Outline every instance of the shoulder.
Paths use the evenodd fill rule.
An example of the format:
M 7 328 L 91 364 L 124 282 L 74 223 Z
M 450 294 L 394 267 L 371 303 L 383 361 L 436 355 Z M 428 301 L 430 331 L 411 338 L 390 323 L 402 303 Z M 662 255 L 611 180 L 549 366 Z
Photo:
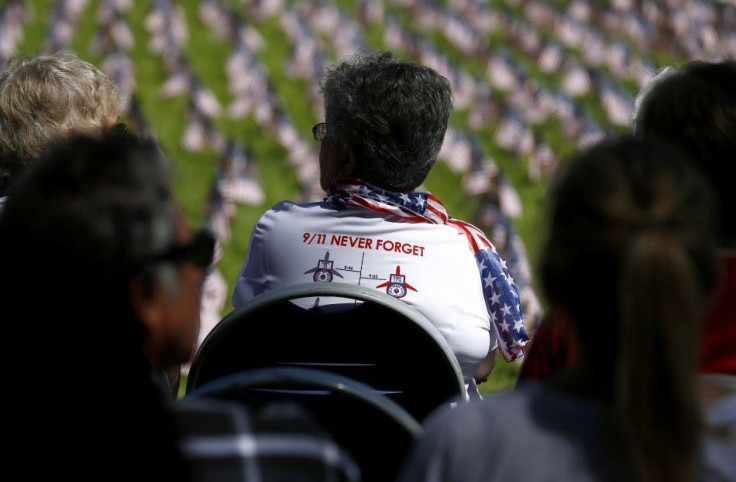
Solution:
M 284 216 L 313 211 L 324 210 L 330 206 L 323 202 L 314 202 L 302 203 L 286 200 L 282 200 L 269 207 L 262 215 L 262 217 L 273 216 Z
M 487 480 L 489 472 L 495 474 L 494 481 L 512 478 L 522 470 L 525 480 L 615 480 L 615 476 L 605 475 L 614 471 L 598 425 L 600 411 L 589 410 L 590 404 L 556 391 L 538 382 L 529 382 L 519 387 L 488 396 L 483 400 L 467 402 L 430 417 L 405 469 L 406 478 L 401 482 L 428 480 L 427 476 L 436 476 L 441 480 Z M 518 465 L 520 459 L 536 461 L 531 465 Z M 572 407 L 564 408 L 568 403 L 572 403 Z
M 200 436 L 209 433 L 236 433 L 246 431 L 252 425 L 249 412 L 237 403 L 214 399 L 198 398 L 185 398 L 172 404 L 172 411 L 182 430 L 185 442 L 189 440 L 195 440 Z
M 262 463 L 269 465 L 281 461 L 282 466 L 319 467 L 322 472 L 320 480 L 336 480 L 355 481 L 359 479 L 359 469 L 350 455 L 338 445 L 327 430 L 310 412 L 298 405 L 288 402 L 275 401 L 252 410 L 236 402 L 217 399 L 185 398 L 174 404 L 174 412 L 182 432 L 182 449 L 186 458 L 191 462 L 198 480 L 220 480 L 249 481 L 247 467 L 257 467 Z M 242 450 L 250 446 L 253 450 Z M 333 455 L 325 458 L 324 453 Z M 226 465 L 221 460 L 229 460 Z
M 723 398 L 706 406 L 706 415 L 707 427 L 704 434 L 703 449 L 704 480 L 736 480 L 736 467 L 733 463 L 733 458 L 736 453 L 736 390 Z
M 283 221 L 288 219 L 290 223 L 302 219 L 311 212 L 319 209 L 321 203 L 299 203 L 286 200 L 282 200 L 272 205 L 261 214 L 256 224 L 259 228 L 274 227 L 284 227 Z
M 509 417 L 507 413 L 500 411 L 497 405 L 506 403 L 508 397 L 515 398 L 515 393 L 504 394 L 489 400 L 476 400 L 460 403 L 452 408 L 445 407 L 431 415 L 424 423 L 422 432 L 403 465 L 399 479 L 402 482 L 414 482 L 430 480 L 485 480 L 492 471 L 499 469 L 508 474 L 508 463 L 515 458 L 508 459 L 507 455 L 514 452 L 515 443 L 506 426 L 513 423 L 506 421 Z
M 431 416 L 425 424 L 425 432 L 430 433 L 442 433 L 443 437 L 473 440 L 483 440 L 488 442 L 497 435 L 502 434 L 505 426 L 518 426 L 520 419 L 524 418 L 523 413 L 527 411 L 529 396 L 518 390 L 510 390 L 489 396 L 482 400 L 472 400 L 458 404 L 450 409 L 439 411 Z M 431 434 L 430 439 L 435 437 Z
M 593 431 L 602 412 L 602 407 L 552 389 L 540 382 L 529 381 L 507 391 L 486 395 L 485 399 L 458 404 L 455 408 L 430 418 L 427 423 L 427 431 L 458 432 L 464 437 L 471 437 L 491 443 L 494 439 L 500 444 L 509 444 L 517 435 L 522 440 L 531 434 L 545 432 L 562 434 L 568 431 L 567 424 L 577 420 L 580 425 L 589 425 Z

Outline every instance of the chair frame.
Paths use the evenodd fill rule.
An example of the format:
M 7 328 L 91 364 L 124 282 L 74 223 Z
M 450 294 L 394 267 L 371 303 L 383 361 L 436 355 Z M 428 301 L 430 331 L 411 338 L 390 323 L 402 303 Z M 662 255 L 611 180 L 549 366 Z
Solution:
M 363 286 L 337 282 L 327 283 L 302 283 L 272 290 L 256 296 L 228 313 L 206 336 L 192 360 L 187 378 L 185 394 L 218 377 L 244 370 L 266 366 L 293 365 L 320 369 L 347 376 L 368 385 L 397 402 L 420 422 L 438 405 L 465 400 L 466 390 L 459 363 L 444 337 L 432 323 L 413 307 L 381 291 Z M 277 356 L 272 360 L 247 360 L 251 355 L 246 345 L 251 344 L 251 351 L 263 349 L 260 342 L 246 341 L 241 351 L 233 338 L 243 339 L 249 336 L 243 324 L 250 324 L 253 335 L 260 329 L 256 322 L 273 337 L 277 331 L 281 338 L 276 343 L 291 343 L 296 354 L 292 360 Z M 297 300 L 324 298 L 344 298 L 347 303 L 366 304 L 365 310 L 373 310 L 380 316 L 367 320 L 359 314 L 360 306 L 353 311 L 315 313 L 311 309 L 301 308 L 289 302 Z M 340 353 L 325 355 L 327 362 L 321 363 L 321 353 L 311 353 L 303 346 L 311 336 L 313 344 L 316 337 L 306 330 L 319 327 L 310 323 L 325 323 L 340 332 L 332 345 L 322 339 L 329 328 L 321 327 L 318 343 L 325 343 L 320 352 L 331 352 L 334 345 L 344 345 L 334 349 Z M 298 320 L 274 320 L 269 310 L 284 308 Z M 395 332 L 411 338 L 412 345 L 397 348 L 395 342 L 388 340 Z M 411 351 L 419 351 L 422 347 L 433 359 L 413 359 Z M 298 341 L 284 336 L 290 330 L 297 332 Z M 402 365 L 413 367 L 411 374 L 400 373 Z M 374 379 L 363 374 L 379 372 Z M 354 322 L 357 333 L 351 331 L 350 321 Z M 274 350 L 290 351 L 278 346 Z M 395 378 L 383 386 L 385 379 Z M 374 342 L 376 347 L 363 346 Z M 397 391 L 392 384 L 401 385 Z M 282 330 L 279 323 L 286 323 Z M 211 367 L 218 363 L 224 366 Z

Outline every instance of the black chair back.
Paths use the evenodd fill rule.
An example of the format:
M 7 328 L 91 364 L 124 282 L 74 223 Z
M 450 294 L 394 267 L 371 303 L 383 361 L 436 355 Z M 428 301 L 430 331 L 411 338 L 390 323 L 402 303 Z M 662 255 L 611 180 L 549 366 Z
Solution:
M 205 338 L 193 359 L 188 373 L 186 393 L 227 374 L 260 367 L 293 366 L 326 370 L 364 383 L 395 401 L 420 422 L 438 406 L 465 399 L 465 387 L 459 365 L 447 342 L 435 326 L 409 305 L 378 290 L 345 283 L 306 283 L 266 292 L 241 305 L 222 319 Z M 337 305 L 325 305 L 325 297 L 333 301 L 338 297 L 345 303 Z M 298 305 L 314 306 L 317 300 L 317 309 L 308 309 Z

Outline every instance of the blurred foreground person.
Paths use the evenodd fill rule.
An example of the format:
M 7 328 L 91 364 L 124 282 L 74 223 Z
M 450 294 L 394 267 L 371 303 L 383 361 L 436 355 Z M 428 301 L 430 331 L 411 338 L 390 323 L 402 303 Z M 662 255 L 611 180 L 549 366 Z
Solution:
M 231 303 L 236 307 L 257 295 L 278 287 L 307 282 L 340 282 L 358 284 L 380 290 L 409 304 L 428 318 L 445 337 L 461 365 L 469 397 L 481 397 L 476 386 L 489 376 L 500 351 L 508 362 L 520 358 L 528 338 L 513 277 L 500 254 L 478 227 L 451 217 L 433 193 L 419 190 L 437 160 L 453 106 L 450 82 L 433 69 L 396 58 L 391 52 L 360 51 L 328 69 L 322 86 L 326 121 L 313 126 L 314 139 L 320 143 L 320 182 L 327 195 L 322 202 L 305 203 L 279 202 L 262 215 L 253 229 L 246 258 L 235 285 Z
M 685 155 L 661 143 L 625 138 L 608 140 L 572 158 L 557 174 L 549 190 L 550 227 L 542 250 L 540 272 L 543 291 L 551 308 L 566 313 L 579 343 L 575 367 L 543 382 L 527 381 L 513 390 L 439 412 L 430 419 L 404 470 L 402 482 L 451 480 L 455 482 L 509 480 L 520 476 L 526 481 L 694 481 L 699 477 L 700 413 L 697 396 L 697 340 L 702 317 L 712 297 L 717 281 L 717 260 L 708 187 Z
M 56 144 L 18 179 L 0 220 L 0 305 L 4 309 L 5 333 L 13 354 L 6 351 L 6 383 L 13 395 L 5 402 L 13 416 L 4 430 L 11 443 L 10 463 L 18 463 L 15 472 L 34 479 L 115 480 L 219 481 L 226 465 L 234 481 L 273 481 L 261 473 L 260 464 L 307 462 L 324 470 L 309 481 L 358 481 L 343 474 L 343 458 L 329 435 L 312 429 L 307 419 L 290 409 L 276 418 L 277 428 L 263 427 L 263 415 L 221 400 L 195 400 L 196 404 L 176 402 L 158 374 L 191 359 L 199 330 L 202 285 L 213 258 L 215 242 L 208 230 L 193 230 L 171 191 L 171 164 L 155 144 L 141 142 L 132 136 L 107 135 L 99 136 L 72 136 Z M 28 459 L 37 457 L 42 463 L 29 464 Z
M 166 405 L 171 402 L 153 376 L 154 369 L 163 369 L 190 359 L 199 327 L 200 288 L 213 253 L 213 240 L 204 232 L 193 232 L 170 191 L 170 166 L 154 145 L 142 145 L 131 137 L 106 136 L 101 140 L 85 137 L 70 137 L 53 148 L 18 179 L 0 217 L 0 264 L 3 268 L 1 302 L 8 317 L 5 329 L 26 360 L 15 364 L 10 376 L 14 381 L 13 413 L 22 421 L 13 436 L 15 451 L 41 453 L 45 463 L 31 467 L 31 474 L 66 475 L 81 479 L 113 477 L 131 480 L 144 476 L 166 480 L 187 480 L 186 462 L 177 449 L 177 431 Z M 43 374 L 30 369 L 31 365 L 43 367 Z M 42 448 L 36 447 L 42 433 Z
M 712 436 L 706 445 L 707 467 L 719 481 L 717 473 L 725 480 L 736 480 L 736 60 L 728 60 L 720 62 L 691 61 L 678 68 L 669 67 L 659 72 L 641 92 L 637 98 L 632 128 L 637 137 L 656 137 L 684 149 L 713 186 L 718 209 L 717 226 L 722 275 L 716 298 L 705 320 L 700 341 L 700 384 L 702 399 Z

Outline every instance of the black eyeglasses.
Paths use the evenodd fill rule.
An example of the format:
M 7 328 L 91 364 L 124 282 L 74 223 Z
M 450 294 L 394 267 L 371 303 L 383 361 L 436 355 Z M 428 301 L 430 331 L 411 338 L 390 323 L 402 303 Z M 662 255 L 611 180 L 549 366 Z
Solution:
M 327 136 L 327 132 L 326 123 L 322 122 L 317 124 L 312 128 L 312 132 L 315 140 L 320 142 L 324 140 Z
M 190 262 L 201 268 L 206 269 L 213 263 L 216 242 L 216 238 L 212 232 L 206 229 L 201 229 L 196 232 L 190 242 L 182 245 L 175 244 L 163 252 L 145 257 L 138 264 L 139 266 L 144 264 L 164 261 L 179 262 Z

